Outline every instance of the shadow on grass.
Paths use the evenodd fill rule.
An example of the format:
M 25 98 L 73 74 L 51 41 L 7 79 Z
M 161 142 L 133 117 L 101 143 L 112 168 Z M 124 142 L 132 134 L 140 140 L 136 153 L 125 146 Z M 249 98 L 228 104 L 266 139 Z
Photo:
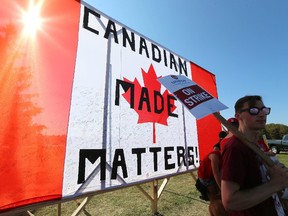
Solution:
M 200 199 L 194 198 L 195 197 L 180 194 L 173 191 L 167 190 L 165 190 L 165 192 L 170 193 L 176 195 L 180 197 L 184 197 L 189 199 L 197 201 L 202 203 L 205 204 L 209 205 L 209 202 L 204 201 L 199 198 Z

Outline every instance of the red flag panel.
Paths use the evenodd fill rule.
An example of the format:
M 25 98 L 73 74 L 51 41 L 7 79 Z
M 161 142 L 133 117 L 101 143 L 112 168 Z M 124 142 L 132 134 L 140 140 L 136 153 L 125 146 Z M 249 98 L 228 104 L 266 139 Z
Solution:
M 221 125 L 215 117 L 211 115 L 210 115 L 206 117 L 197 121 L 199 149 L 200 157 L 200 161 L 207 154 L 211 151 L 212 151 L 213 145 L 217 143 L 218 141 L 218 134 L 221 130 Z M 196 64 L 195 64 L 191 62 L 192 77 L 194 82 L 195 82 L 216 98 L 218 98 L 217 90 L 216 81 L 215 75 L 204 69 Z
M 0 153 L 1 157 L 0 162 L 0 182 L 1 186 L 0 191 L 1 196 L 0 203 L 0 210 L 12 208 L 32 203 L 61 197 L 65 147 L 75 60 L 76 55 L 80 8 L 79 2 L 70 0 L 28 1 L 17 1 L 5 0 L 1 2 L 0 41 L 1 57 L 0 80 L 1 84 L 0 99 L 1 107 L 0 140 L 1 144 Z

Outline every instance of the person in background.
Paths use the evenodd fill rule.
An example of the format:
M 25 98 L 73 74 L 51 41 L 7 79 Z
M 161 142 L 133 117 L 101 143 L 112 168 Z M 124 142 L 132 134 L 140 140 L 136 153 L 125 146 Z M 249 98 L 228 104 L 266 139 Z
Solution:
M 198 170 L 198 178 L 202 185 L 203 185 L 207 188 L 207 192 L 209 199 L 213 198 L 217 196 L 217 194 L 219 195 L 221 183 L 221 177 L 220 172 L 222 161 L 221 162 L 220 144 L 221 140 L 228 134 L 224 131 L 220 131 L 218 137 L 219 135 L 219 140 L 213 147 L 213 151 L 212 151 L 201 160 L 200 163 Z
M 273 159 L 276 155 L 276 153 L 273 153 L 268 145 L 266 136 L 265 135 L 261 135 L 261 133 L 259 133 L 258 138 L 258 143 L 261 150 L 265 152 L 268 156 L 270 156 L 273 161 L 275 159 Z
M 224 208 L 222 204 L 220 191 L 221 183 L 221 166 L 222 162 L 220 150 L 220 144 L 221 140 L 228 134 L 224 131 L 219 132 L 219 140 L 213 147 L 213 151 L 212 151 L 206 156 L 204 158 L 200 163 L 198 170 L 198 177 L 197 181 L 199 181 L 201 185 L 206 187 L 207 191 L 207 195 L 203 194 L 202 193 L 202 197 L 206 198 L 208 197 L 209 198 L 205 200 L 210 200 L 209 209 L 210 215 L 213 216 L 223 216 L 227 215 Z
M 223 164 L 222 165 L 222 172 L 221 189 L 222 201 L 225 208 L 229 213 L 230 216 L 259 216 L 257 215 L 266 216 L 286 215 L 277 193 L 288 186 L 288 169 L 282 164 L 275 165 L 268 170 L 263 168 L 263 163 L 259 156 L 234 135 L 225 143 L 222 153 Z M 240 98 L 235 104 L 235 116 L 239 122 L 239 126 L 238 130 L 252 142 L 259 147 L 257 136 L 259 131 L 265 128 L 267 115 L 270 115 L 270 108 L 266 107 L 263 102 L 261 96 L 254 95 Z
M 225 143 L 233 136 L 233 133 L 232 132 L 228 130 L 228 133 L 226 137 L 221 140 L 220 144 L 221 154 L 224 148 Z M 230 124 L 237 129 L 238 129 L 239 125 L 238 119 L 231 117 L 233 118 L 230 118 L 226 121 Z

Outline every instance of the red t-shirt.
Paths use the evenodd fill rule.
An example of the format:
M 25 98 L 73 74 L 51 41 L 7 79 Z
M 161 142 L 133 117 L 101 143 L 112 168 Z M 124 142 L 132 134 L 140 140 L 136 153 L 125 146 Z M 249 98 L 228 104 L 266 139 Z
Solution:
M 210 152 L 205 158 L 204 156 L 204 158 L 200 163 L 198 170 L 198 177 L 202 179 L 214 179 L 211 165 L 211 160 L 209 158 L 210 155 L 213 154 L 217 155 L 219 159 L 219 170 L 221 167 L 221 154 L 219 150 L 218 150 Z
M 240 190 L 249 189 L 262 184 L 261 172 L 259 167 L 261 162 L 258 156 L 248 147 L 244 144 L 237 138 L 233 136 L 226 142 L 222 151 L 222 180 L 231 181 L 235 182 L 240 185 Z M 228 215 L 233 216 L 277 216 L 277 213 L 275 209 L 273 198 L 271 197 L 251 208 L 241 211 L 233 212 Z
M 220 142 L 220 145 L 221 155 L 224 149 L 224 147 L 228 141 L 229 141 L 231 137 L 227 138 L 223 138 Z

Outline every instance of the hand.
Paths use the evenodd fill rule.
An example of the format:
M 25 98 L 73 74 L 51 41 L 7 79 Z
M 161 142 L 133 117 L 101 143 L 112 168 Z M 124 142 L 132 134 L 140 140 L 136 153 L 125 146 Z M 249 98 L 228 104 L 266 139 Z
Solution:
M 276 156 L 276 153 L 273 153 L 271 150 L 264 153 L 268 155 L 269 156 L 273 156 L 271 157 Z
M 279 190 L 281 190 L 288 186 L 288 168 L 283 165 L 285 164 L 279 163 L 269 169 L 270 178 L 273 183 L 278 186 L 279 186 Z

